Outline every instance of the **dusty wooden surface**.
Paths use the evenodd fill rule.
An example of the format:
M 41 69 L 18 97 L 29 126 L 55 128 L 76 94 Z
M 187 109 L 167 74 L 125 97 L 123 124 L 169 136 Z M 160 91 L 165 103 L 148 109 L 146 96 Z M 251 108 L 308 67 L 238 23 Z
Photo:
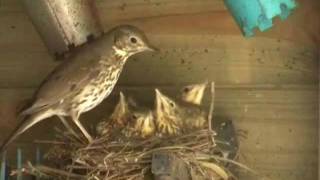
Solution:
M 270 179 L 313 180 L 317 178 L 318 162 L 318 92 L 319 76 L 320 6 L 317 0 L 300 1 L 300 8 L 285 22 L 276 19 L 275 27 L 266 33 L 257 33 L 256 37 L 248 39 L 242 37 L 238 28 L 221 0 L 118 0 L 98 0 L 98 7 L 102 23 L 106 30 L 117 24 L 126 23 L 137 25 L 148 33 L 152 42 L 161 49 L 161 53 L 154 55 L 150 54 L 135 56 L 127 65 L 121 77 L 119 85 L 111 97 L 93 111 L 86 114 L 81 118 L 89 125 L 109 112 L 120 90 L 135 97 L 144 104 L 153 105 L 154 87 L 158 87 L 172 95 L 177 94 L 178 87 L 185 84 L 204 81 L 206 79 L 215 81 L 217 86 L 216 103 L 216 116 L 226 117 L 234 120 L 238 128 L 248 132 L 248 138 L 241 141 L 241 162 L 245 163 Z M 12 130 L 17 122 L 15 112 L 26 99 L 30 98 L 34 89 L 49 72 L 58 64 L 47 52 L 39 36 L 24 12 L 19 0 L 0 0 L 0 126 L 1 130 L 0 141 Z M 28 154 L 34 151 L 34 146 L 25 145 L 33 139 L 45 139 L 53 135 L 52 127 L 59 124 L 56 118 L 38 125 L 24 135 L 17 144 L 23 147 Z

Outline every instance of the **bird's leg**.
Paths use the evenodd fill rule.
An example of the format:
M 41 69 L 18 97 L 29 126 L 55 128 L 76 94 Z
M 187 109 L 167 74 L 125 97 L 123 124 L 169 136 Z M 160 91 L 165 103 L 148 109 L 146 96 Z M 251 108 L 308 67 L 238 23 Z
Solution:
M 65 118 L 66 117 L 60 116 L 58 116 L 58 117 L 69 132 L 73 135 L 79 140 L 81 140 L 81 139 L 78 135 L 73 129 L 70 125 Z
M 71 117 L 75 124 L 76 124 L 83 134 L 87 139 L 89 142 L 90 144 L 93 140 L 93 139 L 87 131 L 83 126 L 79 120 L 79 114 L 77 113 L 73 113 L 73 115 Z

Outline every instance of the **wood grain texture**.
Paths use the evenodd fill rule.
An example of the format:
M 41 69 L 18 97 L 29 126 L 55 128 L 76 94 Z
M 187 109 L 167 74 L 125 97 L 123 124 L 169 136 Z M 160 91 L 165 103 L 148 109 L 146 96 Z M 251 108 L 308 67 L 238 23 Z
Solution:
M 214 34 L 233 34 L 240 35 L 240 31 L 224 5 L 222 0 L 199 0 L 195 1 L 189 0 L 157 0 L 153 1 L 145 0 L 121 0 L 117 1 L 109 0 L 96 0 L 102 23 L 106 30 L 118 24 L 128 23 L 136 25 L 143 29 L 147 32 L 161 34 L 197 34 L 201 33 Z M 318 11 L 320 7 L 320 2 L 316 0 L 298 0 L 299 7 L 289 19 L 283 22 L 276 18 L 274 27 L 267 32 L 259 33 L 258 31 L 256 36 L 261 37 L 279 38 L 302 43 L 315 45 L 319 44 L 320 38 L 320 22 L 316 20 L 320 18 Z M 1 16 L 13 14 L 18 17 L 24 14 L 23 8 L 19 0 L 4 0 L 0 6 L 0 12 Z M 13 18 L 12 23 L 17 22 Z
M 243 38 L 237 26 L 221 0 L 96 0 L 103 26 L 106 30 L 118 24 L 129 23 L 140 27 L 147 33 L 153 43 L 162 50 L 157 54 L 142 54 L 134 57 L 128 62 L 117 87 L 110 97 L 97 108 L 80 118 L 91 128 L 96 122 L 111 111 L 118 97 L 119 90 L 138 99 L 138 101 L 147 106 L 153 107 L 154 88 L 158 87 L 170 96 L 177 96 L 179 87 L 191 83 L 207 80 L 214 80 L 217 84 L 215 118 L 225 118 L 234 120 L 237 128 L 246 132 L 248 137 L 241 140 L 241 161 L 271 179 L 280 180 L 299 180 L 303 179 L 312 180 L 317 178 L 318 164 L 317 160 L 318 154 L 319 85 L 320 27 L 320 0 L 299 0 L 299 7 L 289 19 L 283 22 L 275 18 L 275 27 L 264 33 L 257 32 L 257 36 L 249 39 Z M 38 34 L 32 25 L 19 0 L 0 0 L 0 126 L 1 130 L 0 141 L 17 125 L 16 113 L 30 98 L 33 92 L 43 79 L 58 63 L 48 53 Z M 53 130 L 47 128 L 62 125 L 54 118 L 36 126 L 22 137 L 10 149 L 21 145 L 29 156 L 34 152 L 34 145 L 30 146 L 33 139 L 48 139 L 54 136 Z M 209 101 L 207 92 L 205 102 L 207 106 Z M 243 173 L 242 179 L 251 179 Z
M 258 38 L 247 40 L 237 36 L 193 35 L 186 36 L 180 35 L 155 35 L 151 36 L 152 42 L 161 49 L 161 52 L 156 54 L 143 54 L 131 59 L 127 65 L 123 74 L 121 75 L 120 84 L 125 85 L 131 85 L 158 84 L 165 85 L 179 83 L 189 83 L 197 81 L 199 79 L 206 79 L 213 80 L 220 84 L 256 84 L 267 83 L 282 84 L 283 82 L 290 83 L 306 83 L 310 84 L 317 83 L 318 75 L 318 61 L 316 60 L 317 54 L 316 49 L 287 41 L 265 38 Z M 50 56 L 46 54 L 46 50 L 38 52 L 28 52 L 4 51 L 0 50 L 5 58 L 3 58 L 0 74 L 0 87 L 36 87 L 43 79 L 57 64 L 53 62 Z M 25 51 L 21 46 L 18 51 Z M 143 81 L 140 76 L 144 74 Z

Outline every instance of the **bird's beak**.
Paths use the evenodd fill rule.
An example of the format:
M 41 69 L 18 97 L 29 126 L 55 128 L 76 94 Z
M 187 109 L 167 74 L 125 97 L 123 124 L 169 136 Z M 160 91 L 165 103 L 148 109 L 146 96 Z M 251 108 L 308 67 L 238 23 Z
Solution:
M 206 88 L 208 84 L 207 80 L 206 82 L 205 82 L 201 84 L 195 85 L 197 86 L 196 89 L 202 94 Z
M 123 93 L 121 91 L 120 93 L 120 97 L 119 101 L 118 106 L 123 113 L 125 113 L 127 109 L 127 104 L 126 99 Z
M 156 106 L 159 107 L 160 107 L 163 102 L 163 96 L 161 92 L 156 88 L 155 90 L 156 96 Z
M 126 102 L 125 97 L 123 93 L 123 92 L 120 91 L 119 96 L 120 94 L 120 98 L 119 102 L 122 102 L 120 103 L 125 104 L 125 100 Z
M 148 45 L 146 49 L 148 51 L 154 52 L 158 52 L 159 50 L 159 49 L 151 45 Z
M 165 105 L 162 93 L 157 89 L 155 89 L 156 96 L 155 101 L 155 111 L 157 115 L 157 116 L 161 116 L 163 114 L 165 106 L 164 103 Z
M 155 89 L 156 97 L 156 102 L 158 103 L 160 99 L 161 94 L 159 90 L 157 89 Z
M 196 91 L 195 104 L 201 105 L 203 99 L 205 88 L 206 90 L 207 83 L 205 83 L 198 85 L 198 86 L 195 91 Z
M 161 92 L 156 88 L 155 90 L 156 94 L 156 98 L 157 100 L 161 100 L 163 96 Z
M 169 106 L 170 100 L 170 98 L 163 94 L 157 89 L 155 89 L 156 93 L 156 104 L 157 108 L 162 108 L 171 107 Z
M 125 97 L 122 91 L 120 91 L 119 94 L 120 100 L 124 100 L 125 98 Z

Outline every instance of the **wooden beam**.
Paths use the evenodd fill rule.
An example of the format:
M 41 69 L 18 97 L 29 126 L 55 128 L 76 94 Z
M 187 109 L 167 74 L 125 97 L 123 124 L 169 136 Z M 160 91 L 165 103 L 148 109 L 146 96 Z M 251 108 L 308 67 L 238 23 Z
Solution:
M 313 84 L 318 82 L 318 71 L 317 50 L 312 47 L 308 47 L 294 42 L 261 37 L 247 40 L 237 36 L 195 35 L 159 35 L 155 36 L 150 36 L 153 43 L 161 49 L 161 52 L 154 54 L 150 53 L 136 56 L 129 61 L 125 68 L 120 80 L 120 85 L 145 85 L 149 84 L 162 85 L 180 83 L 187 83 L 203 81 L 206 79 L 215 81 L 219 84 L 264 84 L 301 83 Z M 53 61 L 51 57 L 47 54 L 45 49 L 39 49 L 39 46 L 32 47 L 33 39 L 28 42 L 3 42 L 3 46 L 13 44 L 16 46 L 17 50 L 0 49 L 0 57 L 2 60 L 0 70 L 0 87 L 4 88 L 11 87 L 21 88 L 22 87 L 37 87 L 46 76 L 58 63 Z

